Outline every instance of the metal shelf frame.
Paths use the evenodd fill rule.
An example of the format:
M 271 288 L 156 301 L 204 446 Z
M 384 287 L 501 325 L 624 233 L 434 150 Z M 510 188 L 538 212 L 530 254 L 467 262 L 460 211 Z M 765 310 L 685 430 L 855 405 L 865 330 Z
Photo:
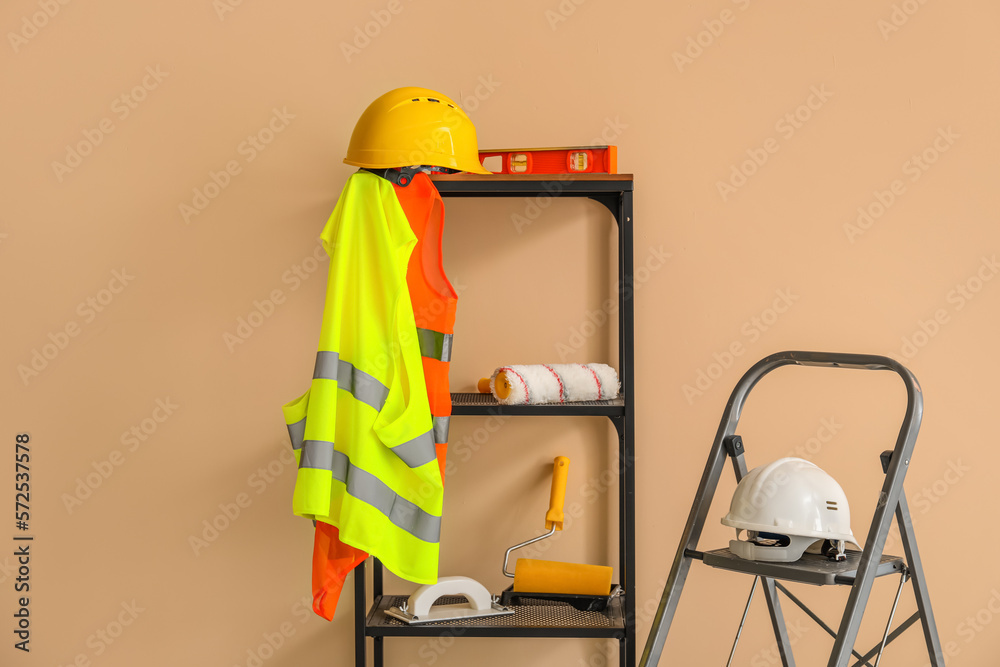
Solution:
M 566 604 L 518 605 L 515 614 L 503 623 L 472 622 L 431 624 L 420 626 L 397 625 L 385 617 L 384 610 L 401 598 L 383 591 L 383 566 L 373 558 L 371 603 L 368 596 L 365 563 L 355 569 L 355 667 L 367 667 L 368 637 L 372 639 L 373 667 L 384 666 L 384 638 L 395 636 L 538 637 L 583 637 L 616 639 L 619 643 L 619 667 L 635 667 L 637 655 L 635 600 L 635 483 L 634 344 L 633 182 L 632 174 L 594 175 L 481 175 L 459 174 L 432 177 L 442 197 L 527 197 L 539 195 L 592 199 L 609 209 L 618 228 L 618 360 L 621 395 L 620 399 L 553 405 L 510 406 L 497 403 L 492 397 L 463 393 L 453 394 L 453 415 L 608 416 L 618 434 L 619 478 L 619 582 L 624 592 L 604 613 L 588 612 L 590 620 L 579 618 L 581 613 Z

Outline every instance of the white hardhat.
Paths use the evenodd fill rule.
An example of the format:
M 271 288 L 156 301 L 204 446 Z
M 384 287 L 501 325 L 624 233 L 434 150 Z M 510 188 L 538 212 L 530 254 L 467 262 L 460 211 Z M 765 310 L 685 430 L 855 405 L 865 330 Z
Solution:
M 737 529 L 737 539 L 730 542 L 730 551 L 743 559 L 766 561 L 789 562 L 798 560 L 808 547 L 819 541 L 828 540 L 836 546 L 836 560 L 844 560 L 844 543 L 857 544 L 850 526 L 850 511 L 846 495 L 836 480 L 813 463 L 799 458 L 787 457 L 753 469 L 739 483 L 733 496 L 729 513 L 721 520 L 723 524 Z M 747 541 L 738 539 L 743 530 L 748 531 Z

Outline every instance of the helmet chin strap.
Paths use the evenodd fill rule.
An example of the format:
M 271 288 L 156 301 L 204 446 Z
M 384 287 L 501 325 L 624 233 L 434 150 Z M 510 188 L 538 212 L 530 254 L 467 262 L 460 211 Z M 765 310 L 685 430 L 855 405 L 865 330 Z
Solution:
M 412 181 L 413 177 L 422 170 L 420 167 L 403 167 L 399 168 L 390 168 L 384 169 L 362 168 L 361 170 L 369 172 L 387 180 L 394 184 L 404 187 L 408 186 Z
M 361 170 L 372 173 L 393 183 L 402 187 L 406 187 L 411 183 L 414 176 L 420 172 L 449 174 L 458 173 L 458 170 L 443 167 L 419 165 L 406 167 L 381 169 L 367 168 L 361 168 Z

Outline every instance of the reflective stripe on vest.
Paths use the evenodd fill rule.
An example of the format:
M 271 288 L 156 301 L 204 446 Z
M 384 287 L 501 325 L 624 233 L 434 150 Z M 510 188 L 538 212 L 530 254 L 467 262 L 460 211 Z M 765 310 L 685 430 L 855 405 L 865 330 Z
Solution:
M 353 465 L 347 455 L 334 449 L 333 443 L 324 441 L 308 440 L 303 443 L 300 468 L 312 468 L 330 471 L 334 479 L 346 484 L 348 494 L 373 506 L 383 513 L 394 525 L 427 542 L 439 542 L 440 538 L 441 519 L 425 512 L 413 503 L 400 496 L 373 475 Z M 433 443 L 430 449 L 433 455 Z
M 449 362 L 451 358 L 452 344 L 453 334 L 447 334 L 425 328 L 417 327 L 417 334 L 420 348 L 421 356 L 439 360 L 445 362 Z
M 302 447 L 306 425 L 306 419 L 302 418 L 301 420 L 291 424 L 287 424 L 287 427 L 292 445 L 293 450 L 298 450 Z
M 326 351 L 318 351 L 313 378 L 333 380 L 338 383 L 338 387 L 347 391 L 356 399 L 372 407 L 377 411 L 381 410 L 389 392 L 389 388 L 369 374 L 359 370 L 348 362 L 340 359 L 338 352 Z
M 433 429 L 434 439 L 435 443 L 447 443 L 450 423 L 450 416 L 444 416 L 442 417 L 436 416 L 433 418 L 434 424 Z
M 437 420 L 441 418 L 435 418 L 434 428 L 408 441 L 390 448 L 393 452 L 411 468 L 416 468 L 435 460 L 436 454 L 434 437 L 440 427 Z M 308 450 L 303 448 L 304 443 L 324 441 L 304 441 L 306 419 L 287 425 L 293 450 L 302 450 L 299 468 L 314 468 L 330 470 L 329 465 L 317 464 L 307 463 Z M 447 433 L 447 424 L 444 425 L 445 433 Z M 328 443 L 332 449 L 334 443 Z M 350 366 L 345 362 L 340 363 Z

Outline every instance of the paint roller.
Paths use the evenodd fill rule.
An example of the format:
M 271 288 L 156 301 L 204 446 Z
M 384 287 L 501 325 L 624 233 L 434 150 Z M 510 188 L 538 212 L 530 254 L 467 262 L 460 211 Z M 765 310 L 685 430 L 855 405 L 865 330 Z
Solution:
M 613 399 L 618 396 L 620 384 L 617 372 L 610 366 L 599 363 L 575 364 L 545 364 L 504 366 L 496 369 L 490 378 L 481 378 L 477 386 L 481 393 L 492 393 L 501 404 L 541 404 Z
M 504 575 L 514 579 L 513 592 L 608 596 L 613 574 L 612 567 L 531 559 L 517 559 L 514 572 L 507 572 L 511 552 L 552 536 L 558 530 L 562 531 L 564 518 L 563 509 L 570 459 L 560 455 L 554 459 L 549 508 L 545 516 L 547 533 L 511 547 L 506 551 L 503 567 Z

